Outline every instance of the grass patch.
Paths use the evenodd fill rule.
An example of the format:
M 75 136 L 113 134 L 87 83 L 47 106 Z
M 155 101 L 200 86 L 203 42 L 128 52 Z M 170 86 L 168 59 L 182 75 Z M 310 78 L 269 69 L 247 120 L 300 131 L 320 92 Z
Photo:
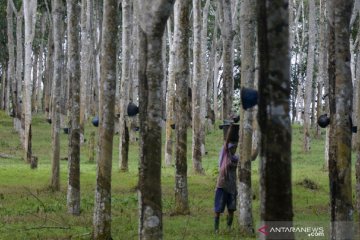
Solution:
M 90 239 L 91 235 L 96 175 L 96 164 L 88 162 L 89 154 L 87 143 L 82 146 L 81 153 L 81 216 L 75 217 L 67 214 L 66 204 L 67 178 L 67 161 L 61 161 L 61 191 L 53 192 L 49 190 L 51 171 L 51 130 L 43 115 L 34 115 L 33 120 L 33 154 L 39 157 L 38 169 L 32 170 L 22 159 L 22 152 L 18 134 L 13 131 L 11 118 L 0 112 L 0 153 L 10 155 L 12 158 L 0 158 L 0 239 Z M 206 172 L 204 176 L 193 175 L 191 156 L 191 130 L 188 135 L 188 176 L 190 208 L 191 214 L 187 216 L 172 216 L 174 197 L 174 167 L 162 168 L 162 178 L 164 239 L 247 239 L 239 234 L 237 222 L 235 218 L 235 229 L 229 232 L 225 230 L 225 217 L 221 218 L 220 226 L 221 230 L 219 235 L 213 235 L 213 209 L 214 193 L 217 173 L 218 155 L 222 142 L 222 134 L 217 125 L 206 134 L 207 155 L 203 158 L 203 166 Z M 293 125 L 292 168 L 294 217 L 295 222 L 329 221 L 329 202 L 328 173 L 323 170 L 324 160 L 324 137 L 312 140 L 312 149 L 310 153 L 304 154 L 302 148 L 302 127 Z M 120 172 L 118 168 L 118 156 L 119 136 L 115 134 L 114 143 L 112 185 L 112 231 L 113 239 L 137 239 L 138 223 L 138 199 L 136 189 L 138 178 L 138 142 L 130 144 L 129 163 L 129 173 Z M 253 213 L 255 220 L 255 227 L 259 224 L 259 182 L 258 159 L 252 163 L 253 189 Z M 61 158 L 67 157 L 67 135 L 61 133 Z M 97 129 L 89 124 L 86 128 L 86 139 L 89 139 L 90 133 L 95 131 L 97 136 Z

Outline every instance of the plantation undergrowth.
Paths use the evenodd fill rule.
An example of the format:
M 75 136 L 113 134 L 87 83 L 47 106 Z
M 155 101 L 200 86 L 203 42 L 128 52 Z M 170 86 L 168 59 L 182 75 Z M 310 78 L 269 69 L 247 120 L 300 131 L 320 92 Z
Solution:
M 91 239 L 96 171 L 96 164 L 88 161 L 88 146 L 86 142 L 82 147 L 81 158 L 81 216 L 73 216 L 67 213 L 66 204 L 67 178 L 67 135 L 61 134 L 61 171 L 61 192 L 52 192 L 49 187 L 51 171 L 51 130 L 43 115 L 34 115 L 33 120 L 33 154 L 39 158 L 38 168 L 33 170 L 21 159 L 22 152 L 18 134 L 12 129 L 12 119 L 0 111 L 0 239 Z M 207 175 L 195 175 L 192 170 L 191 155 L 191 139 L 189 130 L 188 149 L 188 171 L 189 197 L 191 214 L 186 216 L 173 216 L 172 212 L 174 200 L 174 167 L 162 168 L 163 216 L 164 239 L 174 240 L 179 239 L 257 239 L 257 237 L 247 238 L 239 233 L 236 219 L 233 230 L 227 231 L 225 227 L 225 217 L 221 217 L 220 232 L 217 236 L 213 232 L 213 207 L 215 184 L 217 173 L 218 152 L 222 143 L 222 132 L 216 127 L 206 134 L 207 155 L 203 158 L 203 166 Z M 324 169 L 324 132 L 320 139 L 313 139 L 311 144 L 312 148 L 310 153 L 306 154 L 302 151 L 302 130 L 300 126 L 293 126 L 292 167 L 294 223 L 305 224 L 313 222 L 327 224 L 329 220 L 329 202 L 328 173 Z M 119 136 L 115 134 L 114 143 L 112 185 L 112 233 L 113 239 L 137 239 L 138 223 L 138 207 L 136 190 L 138 171 L 138 142 L 132 143 L 130 147 L 129 164 L 129 172 L 125 173 L 118 170 L 118 150 Z M 255 230 L 260 227 L 259 218 L 259 176 L 258 159 L 252 163 L 253 213 L 255 221 Z M 92 126 L 88 125 L 86 129 L 86 139 L 92 131 L 98 131 Z

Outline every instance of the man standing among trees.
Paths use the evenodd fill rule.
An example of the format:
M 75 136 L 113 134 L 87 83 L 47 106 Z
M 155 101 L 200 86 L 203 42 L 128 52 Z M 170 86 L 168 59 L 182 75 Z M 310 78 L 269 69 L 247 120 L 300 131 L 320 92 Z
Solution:
M 234 213 L 236 209 L 237 189 L 236 182 L 237 180 L 236 175 L 236 171 L 239 159 L 235 154 L 237 147 L 237 141 L 231 138 L 234 132 L 234 128 L 232 124 L 228 129 L 225 142 L 220 152 L 219 159 L 219 174 L 216 187 L 215 200 L 215 204 L 214 208 L 215 216 L 214 223 L 215 233 L 218 233 L 219 230 L 220 214 L 224 212 L 225 206 L 226 206 L 228 211 L 227 222 L 227 227 L 230 229 L 232 225 Z

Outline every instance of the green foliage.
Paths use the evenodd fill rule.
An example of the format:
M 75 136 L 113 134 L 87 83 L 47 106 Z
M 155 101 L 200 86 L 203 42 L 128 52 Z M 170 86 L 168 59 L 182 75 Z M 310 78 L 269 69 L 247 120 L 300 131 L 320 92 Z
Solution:
M 45 120 L 43 115 L 34 115 L 33 120 L 33 154 L 39 157 L 39 168 L 33 171 L 21 158 L 22 154 L 17 132 L 12 131 L 12 119 L 0 111 L 0 153 L 10 155 L 12 158 L 0 158 L 0 239 L 90 239 L 92 228 L 92 220 L 94 201 L 94 193 L 96 174 L 96 165 L 88 162 L 88 155 L 87 144 L 82 145 L 81 156 L 81 216 L 77 217 L 69 215 L 66 208 L 67 174 L 67 161 L 61 161 L 61 192 L 53 192 L 48 188 L 50 180 L 51 164 L 51 146 L 50 125 Z M 219 123 L 207 132 L 206 137 L 207 154 L 203 160 L 203 166 L 206 171 L 206 176 L 194 175 L 192 170 L 191 155 L 191 130 L 188 135 L 189 196 L 191 215 L 187 216 L 172 216 L 174 204 L 174 167 L 162 168 L 162 176 L 164 239 L 256 239 L 242 237 L 238 232 L 237 221 L 235 221 L 235 229 L 229 232 L 225 230 L 225 217 L 221 218 L 219 235 L 213 235 L 213 200 L 218 167 L 218 153 L 222 144 L 222 132 L 218 128 Z M 312 152 L 305 155 L 302 150 L 302 127 L 297 125 L 293 127 L 293 169 L 292 167 L 294 217 L 295 223 L 304 222 L 319 222 L 328 223 L 329 213 L 328 173 L 323 170 L 324 152 L 324 137 L 312 140 Z M 125 173 L 118 171 L 118 134 L 114 139 L 112 194 L 112 231 L 113 239 L 137 239 L 138 219 L 138 198 L 136 189 L 138 178 L 138 143 L 130 144 L 129 172 Z M 255 220 L 255 226 L 259 228 L 259 180 L 258 159 L 252 163 L 253 189 L 253 208 Z M 67 156 L 67 135 L 61 133 L 61 159 Z M 86 128 L 86 139 L 90 133 L 98 130 L 89 124 Z

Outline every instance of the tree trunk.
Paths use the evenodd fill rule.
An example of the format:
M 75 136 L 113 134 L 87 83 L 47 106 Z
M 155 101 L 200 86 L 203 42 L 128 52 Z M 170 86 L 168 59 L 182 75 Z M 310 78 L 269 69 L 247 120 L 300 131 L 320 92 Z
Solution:
M 318 78 L 317 81 L 316 85 L 317 91 L 317 95 L 316 100 L 317 98 L 316 105 L 316 118 L 313 118 L 313 123 L 316 124 L 316 137 L 318 140 L 321 136 L 321 129 L 319 125 L 317 124 L 317 120 L 320 116 L 322 112 L 322 99 L 321 101 L 322 95 L 322 82 L 319 81 L 322 79 Z
M 258 0 L 258 39 L 260 71 L 259 82 L 259 122 L 261 134 L 260 173 L 260 201 L 261 223 L 270 227 L 275 225 L 273 221 L 284 221 L 282 227 L 291 227 L 293 216 L 292 198 L 291 175 L 291 123 L 289 114 L 290 82 L 290 64 L 288 39 L 289 35 L 288 26 L 288 0 L 275 1 L 265 0 Z M 286 232 L 282 232 L 280 237 L 288 239 L 294 239 L 293 233 Z M 275 237 L 276 234 L 270 233 L 269 237 Z
M 217 118 L 217 110 L 216 112 L 215 106 L 215 104 L 217 109 L 217 93 L 215 93 L 214 79 L 216 76 L 216 81 L 217 83 L 218 73 L 218 66 L 217 61 L 218 63 L 217 57 L 218 53 L 216 47 L 218 43 L 217 38 L 217 28 L 218 28 L 217 24 L 214 24 L 214 26 L 211 46 L 209 59 L 209 63 L 207 79 L 207 97 L 206 101 L 207 109 L 207 119 L 211 121 L 211 125 L 214 126 L 216 118 Z M 215 16 L 214 22 L 216 23 L 218 20 L 218 11 L 216 11 Z M 204 42 L 203 45 L 204 47 Z
M 32 154 L 31 145 L 31 135 L 30 128 L 31 130 L 32 112 L 31 101 L 32 89 L 32 85 L 33 85 L 31 77 L 32 65 L 32 46 L 35 33 L 36 15 L 37 4 L 37 0 L 30 0 L 28 1 L 24 1 L 24 19 L 25 37 L 24 42 L 25 46 L 24 75 L 23 104 L 24 126 L 24 160 L 28 163 L 30 163 Z
M 132 85 L 132 89 L 130 92 L 130 99 L 138 106 L 139 87 L 138 70 L 139 61 L 138 56 L 138 50 L 139 50 L 137 41 L 132 41 L 132 57 L 131 73 Z M 136 40 L 138 37 L 138 21 L 137 17 L 138 15 L 137 4 L 133 4 L 133 14 L 132 35 Z M 135 131 L 130 131 L 130 142 L 133 142 L 138 141 L 138 133 L 137 135 Z M 139 125 L 139 121 L 138 117 L 131 119 L 131 123 L 132 125 L 130 126 L 138 127 Z
M 175 52 L 174 64 L 175 62 L 174 72 L 174 76 L 176 83 L 175 115 L 176 134 L 175 167 L 175 212 L 179 214 L 189 214 L 190 212 L 188 198 L 187 169 L 187 105 L 189 73 L 189 32 L 186 30 L 190 23 L 189 20 L 190 0 L 184 0 L 182 1 L 176 1 L 174 8 L 174 35 L 173 48 Z
M 221 13 L 220 16 L 223 16 L 220 18 L 221 26 L 221 33 L 223 44 L 223 83 L 222 90 L 223 94 L 222 103 L 222 113 L 223 119 L 227 119 L 231 117 L 232 104 L 233 92 L 234 88 L 233 71 L 233 41 L 234 33 L 232 27 L 231 1 L 232 0 L 220 0 L 218 1 Z
M 53 12 L 53 28 L 54 50 L 54 64 L 52 99 L 52 159 L 52 167 L 51 186 L 53 190 L 58 191 L 60 190 L 60 123 L 61 91 L 61 80 L 62 61 L 63 63 L 62 54 L 62 34 L 60 25 L 62 21 L 62 13 L 63 9 L 62 0 L 54 0 L 52 8 Z
M 123 0 L 122 3 L 122 64 L 121 77 L 120 100 L 120 106 L 119 129 L 120 140 L 119 143 L 119 167 L 121 171 L 128 171 L 128 162 L 129 140 L 129 126 L 126 117 L 127 113 L 126 111 L 129 100 L 129 91 L 131 67 L 130 63 L 131 59 L 131 47 L 130 43 L 131 39 L 131 1 L 127 0 Z
M 352 190 L 351 185 L 351 127 L 350 120 L 352 109 L 352 87 L 351 72 L 349 64 L 350 58 L 349 46 L 350 28 L 349 24 L 351 15 L 352 1 L 330 0 L 328 12 L 329 26 L 329 75 L 330 119 L 329 168 L 330 194 L 331 220 L 331 239 L 352 239 L 353 233 L 352 228 L 353 222 Z
M 174 68 L 175 68 L 174 64 L 175 56 L 174 41 L 173 37 L 171 33 L 171 18 L 169 18 L 167 25 L 167 29 L 169 37 L 168 36 L 169 42 L 169 60 L 168 73 L 169 71 L 167 84 L 166 105 L 166 125 L 165 130 L 166 134 L 165 143 L 165 166 L 170 166 L 172 162 L 173 144 L 173 132 L 172 125 L 176 123 L 174 123 L 175 108 L 174 110 L 175 92 L 175 79 Z
M 239 147 L 240 157 L 238 172 L 239 212 L 239 223 L 240 231 L 250 235 L 254 234 L 252 210 L 252 200 L 251 177 L 251 165 L 253 125 L 253 111 L 251 110 L 241 110 L 240 117 L 241 117 L 240 128 L 241 126 Z M 241 26 L 241 83 L 242 87 L 254 89 L 255 67 L 255 51 L 256 43 L 254 30 L 256 21 L 256 2 L 249 0 L 243 0 L 241 4 L 240 18 Z
M 25 150 L 24 143 L 24 137 L 22 125 L 23 117 L 22 115 L 23 103 L 22 97 L 21 97 L 23 89 L 22 84 L 23 80 L 24 62 L 23 57 L 24 59 L 24 55 L 23 32 L 23 7 L 23 5 L 16 15 L 17 20 L 16 27 L 16 37 L 17 41 L 16 45 L 16 97 L 17 105 L 16 112 L 14 120 L 14 126 L 15 130 L 19 133 L 20 139 L 23 147 Z
M 113 40 L 117 38 L 117 0 L 105 0 L 103 7 L 104 14 L 103 23 L 103 30 L 101 44 L 101 77 L 100 92 L 99 125 L 99 149 L 97 171 L 93 225 L 93 239 L 102 239 L 111 240 L 111 181 L 112 159 L 114 124 L 115 96 L 116 82 L 116 50 L 116 41 Z
M 31 112 L 35 112 L 36 102 L 36 90 L 38 83 L 39 79 L 38 76 L 39 58 L 39 48 L 37 47 L 36 46 L 33 52 L 33 59 L 32 68 L 33 74 L 32 72 L 33 78 L 32 82 L 31 99 Z
M 81 19 L 81 44 L 81 83 L 80 90 L 81 88 L 80 105 L 80 116 L 81 136 L 82 142 L 84 137 L 84 128 L 87 118 L 88 120 L 90 110 L 92 93 L 91 92 L 91 85 L 93 81 L 93 77 L 94 65 L 93 66 L 95 48 L 94 44 L 93 35 L 93 17 L 94 13 L 93 8 L 93 0 L 82 0 Z
M 54 86 L 53 80 L 54 70 L 54 36 L 53 34 L 49 34 L 48 38 L 47 49 L 48 49 L 47 56 L 46 71 L 44 81 L 43 103 L 43 104 L 45 108 L 46 116 L 47 118 L 51 118 L 50 112 L 52 115 L 52 104 L 53 90 L 52 90 Z M 50 26 L 50 30 L 51 32 L 53 28 L 53 24 L 51 21 Z
M 210 4 L 210 0 L 207 0 L 203 9 L 202 23 L 201 38 L 201 50 L 203 62 L 202 67 L 202 73 L 204 81 L 203 83 L 202 108 L 203 106 L 202 113 L 203 123 L 202 142 L 203 140 L 202 147 L 202 155 L 205 156 L 205 135 L 210 125 L 213 125 L 215 120 L 213 117 L 213 112 L 211 108 L 211 100 L 212 92 L 211 94 L 212 86 L 212 78 L 213 68 L 209 68 L 213 65 L 213 60 L 214 55 L 212 49 L 208 49 L 208 23 Z M 208 70 L 211 69 L 211 71 Z
M 327 0 L 321 0 L 320 9 L 320 13 L 319 36 L 319 72 L 320 82 L 322 82 L 324 89 L 324 95 L 322 95 L 322 99 L 325 103 L 322 113 L 324 112 L 329 114 L 329 90 L 328 67 L 327 60 L 328 56 L 327 52 L 328 42 L 327 44 L 328 38 L 326 17 L 327 5 Z M 325 140 L 324 169 L 328 169 L 328 165 L 329 155 L 328 151 L 329 139 L 329 128 L 326 128 Z
M 162 98 L 161 94 L 162 90 L 163 73 L 162 54 L 159 50 L 162 49 L 162 38 L 167 20 L 171 13 L 174 1 L 156 0 L 150 0 L 145 2 L 141 1 L 137 1 L 139 12 L 139 77 L 139 82 L 140 88 L 139 95 L 140 103 L 139 107 L 140 111 L 140 146 L 139 189 L 139 239 L 162 239 L 162 215 L 161 192 L 161 132 L 162 112 L 161 107 Z
M 68 178 L 67 201 L 68 212 L 74 215 L 80 215 L 80 68 L 79 35 L 78 36 L 79 29 L 78 25 L 79 21 L 79 14 L 80 12 L 78 8 L 79 0 L 75 1 L 67 0 L 68 18 L 68 66 L 70 89 L 69 95 L 70 101 L 69 107 L 70 115 L 69 127 L 70 131 L 69 136 L 68 170 Z
M 44 42 L 45 37 L 46 23 L 46 14 L 44 11 L 41 16 L 41 35 L 42 39 L 40 43 L 39 58 L 39 71 L 38 84 L 36 90 L 36 96 L 35 111 L 38 112 L 45 109 L 43 109 L 41 92 L 46 90 L 45 89 L 45 83 L 43 88 L 42 90 L 41 86 L 44 80 L 44 71 L 45 67 L 44 66 L 44 58 L 43 56 L 45 55 L 44 48 L 45 40 Z
M 310 131 L 311 127 L 311 108 L 313 85 L 314 59 L 315 61 L 316 27 L 316 9 L 315 0 L 309 0 L 309 29 L 308 33 L 309 39 L 308 47 L 307 66 L 306 81 L 305 85 L 304 108 L 304 125 L 303 123 L 304 129 L 304 145 L 303 147 L 305 152 L 309 152 L 311 147 L 310 145 L 311 135 Z
M 207 81 L 208 61 L 209 63 L 208 56 L 208 43 L 207 38 L 208 28 L 208 24 L 207 24 L 209 16 L 210 0 L 206 0 L 202 13 L 202 22 L 200 34 L 200 45 L 201 51 L 200 49 L 201 59 L 201 66 L 200 97 L 200 127 L 201 125 L 200 134 L 200 145 L 201 155 L 204 156 L 206 151 L 205 146 L 205 140 L 207 112 Z
M 7 85 L 10 86 L 11 90 L 11 94 L 12 104 L 11 114 L 16 117 L 17 107 L 17 94 L 16 87 L 15 66 L 15 44 L 13 31 L 14 27 L 14 23 L 13 16 L 14 12 L 10 2 L 12 0 L 8 0 L 7 5 L 7 30 L 8 44 L 7 42 L 9 58 L 8 58 L 7 79 Z
M 356 135 L 355 134 L 356 138 L 355 142 L 356 148 L 356 152 L 355 173 L 356 181 L 355 185 L 356 203 L 356 208 L 358 215 L 358 219 L 360 219 L 360 167 L 360 132 L 359 129 Z M 360 53 L 360 49 L 359 45 L 356 49 L 357 58 L 356 62 L 355 81 L 356 81 L 358 85 L 357 90 L 357 99 L 358 103 L 357 105 L 357 109 L 354 109 L 354 111 L 357 111 L 357 126 L 360 126 L 360 74 L 360 58 L 358 54 Z M 360 224 L 356 226 L 358 230 L 358 234 L 360 234 Z M 360 32 L 358 30 L 358 37 L 360 36 Z
M 193 0 L 193 32 L 194 36 L 193 47 L 193 68 L 192 91 L 192 132 L 193 130 L 192 139 L 192 156 L 193 166 L 195 173 L 200 174 L 204 174 L 204 170 L 202 166 L 202 156 L 201 152 L 202 140 L 203 122 L 201 112 L 201 103 L 203 82 L 204 80 L 202 77 L 202 67 L 201 42 L 201 0 Z

